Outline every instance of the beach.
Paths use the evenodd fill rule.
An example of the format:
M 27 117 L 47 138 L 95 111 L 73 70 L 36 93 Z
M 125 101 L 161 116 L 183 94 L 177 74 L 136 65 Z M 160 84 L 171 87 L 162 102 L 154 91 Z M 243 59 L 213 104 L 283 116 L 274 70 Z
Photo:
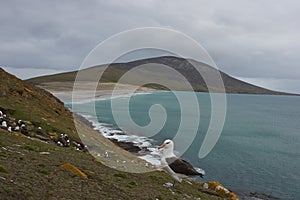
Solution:
M 104 83 L 98 84 L 96 90 L 91 90 L 91 88 L 95 88 L 95 83 L 86 81 L 87 82 L 80 82 L 76 87 L 76 91 L 73 91 L 74 82 L 46 82 L 39 85 L 38 86 L 50 92 L 59 99 L 63 102 L 72 102 L 72 95 L 75 93 L 76 97 L 75 101 L 80 102 L 87 101 L 91 101 L 99 99 L 110 98 L 114 95 L 115 96 L 119 96 L 131 94 L 136 87 L 132 85 L 126 84 L 118 84 L 118 89 L 114 90 L 116 83 Z M 157 90 L 150 88 L 144 87 L 140 87 L 134 92 L 137 93 L 152 92 Z

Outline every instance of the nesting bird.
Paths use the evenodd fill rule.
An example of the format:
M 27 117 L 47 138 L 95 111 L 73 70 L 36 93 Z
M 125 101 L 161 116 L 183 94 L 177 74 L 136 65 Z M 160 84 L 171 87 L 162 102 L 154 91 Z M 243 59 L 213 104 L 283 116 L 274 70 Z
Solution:
M 172 140 L 168 139 L 167 138 L 162 145 L 157 148 L 159 149 L 163 149 L 163 153 L 161 159 L 161 163 L 163 168 L 174 178 L 174 182 L 173 186 L 175 185 L 176 181 L 181 182 L 183 178 L 185 178 L 199 176 L 203 179 L 203 174 L 195 170 L 195 168 L 188 162 L 180 158 L 176 157 L 176 156 L 173 151 L 174 151 L 174 144 Z
M 42 128 L 40 127 L 38 127 L 37 132 L 38 134 L 42 134 Z
M 20 129 L 20 127 L 19 126 L 15 126 L 14 131 L 19 131 Z
M 56 142 L 58 146 L 60 146 L 69 147 L 71 143 L 69 138 L 67 134 L 60 134 L 60 135 Z
M 73 141 L 73 143 L 75 147 L 76 150 L 87 150 L 87 146 L 82 143 L 83 142 L 77 141 Z
M 6 129 L 7 129 L 7 122 L 6 121 L 2 121 L 1 128 Z
M 21 126 L 21 125 L 25 123 L 21 120 L 18 120 L 17 125 Z
M 21 133 L 25 135 L 28 135 L 28 130 L 25 124 L 23 123 L 20 128 L 21 128 Z
M 57 143 L 58 146 L 64 146 L 59 140 Z

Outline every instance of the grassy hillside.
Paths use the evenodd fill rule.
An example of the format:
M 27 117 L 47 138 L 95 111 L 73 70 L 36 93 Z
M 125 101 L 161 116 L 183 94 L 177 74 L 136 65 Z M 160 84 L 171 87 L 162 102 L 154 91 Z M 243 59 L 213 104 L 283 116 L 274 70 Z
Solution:
M 147 163 L 115 145 L 78 118 L 75 118 L 78 130 L 85 133 L 90 151 L 88 152 L 78 151 L 73 147 L 60 147 L 52 142 L 47 143 L 35 137 L 27 137 L 19 132 L 10 132 L 0 128 L 0 199 L 125 199 L 206 199 L 210 200 L 221 199 L 237 199 L 233 193 L 215 193 L 216 183 L 211 183 L 210 188 L 205 188 L 203 184 L 194 182 L 189 183 L 185 181 L 171 189 L 163 186 L 164 183 L 173 181 L 171 177 L 163 171 L 157 171 L 145 173 L 128 173 L 117 170 L 126 167 L 136 171 L 148 171 Z M 6 114 L 9 119 L 22 119 L 28 124 L 34 124 L 43 127 L 45 138 L 52 132 L 67 133 L 73 140 L 78 138 L 73 119 L 72 114 L 64 108 L 63 103 L 47 92 L 22 81 L 0 69 L 0 110 Z M 109 152 L 109 157 L 102 156 L 105 151 Z M 97 156 L 96 160 L 92 155 Z
M 102 76 L 100 82 L 117 82 L 121 76 L 129 70 L 137 66 L 146 65 L 153 69 L 151 70 L 144 70 L 139 72 L 141 77 L 143 75 L 150 77 L 152 77 L 157 80 L 162 80 L 169 83 L 178 90 L 188 90 L 183 86 L 184 84 L 171 74 L 162 72 L 152 71 L 159 64 L 166 65 L 176 70 L 186 78 L 190 83 L 195 91 L 207 92 L 207 87 L 201 75 L 208 77 L 210 72 L 216 71 L 217 70 L 205 64 L 192 60 L 187 60 L 180 58 L 168 56 L 163 57 L 151 58 L 125 63 L 118 63 L 110 64 Z M 238 93 L 261 94 L 288 94 L 281 92 L 273 91 L 244 82 L 234 78 L 220 71 L 225 87 L 226 93 Z M 71 72 L 46 76 L 38 77 L 27 80 L 28 82 L 47 88 L 47 84 L 55 82 L 62 83 L 73 83 L 76 77 L 76 71 Z M 99 72 L 103 72 L 105 64 L 83 70 L 82 73 L 85 74 L 85 79 L 80 81 L 91 81 L 94 76 Z M 160 85 L 148 84 L 147 87 L 158 89 L 168 89 Z M 201 74 L 191 65 L 191 62 L 194 66 L 198 66 L 201 70 Z M 220 91 L 220 89 L 215 85 L 215 91 Z M 139 78 L 139 75 L 135 76 Z
M 173 180 L 164 172 L 155 172 L 143 174 L 134 174 L 122 172 L 113 169 L 94 161 L 90 155 L 70 148 L 64 148 L 35 141 L 30 140 L 26 138 L 17 136 L 0 130 L 0 178 L 1 182 L 0 187 L 0 199 L 98 199 L 176 199 L 180 200 L 185 199 L 195 199 L 199 198 L 203 199 L 216 200 L 222 198 L 201 192 L 201 184 L 194 183 L 192 186 L 186 182 L 179 184 L 174 188 L 170 190 L 162 185 Z M 87 179 L 76 175 L 60 167 L 63 163 L 69 163 L 75 166 L 87 175 Z M 48 155 L 42 155 L 41 152 L 48 152 Z
M 43 127 L 45 136 L 51 133 L 58 133 L 67 134 L 74 138 L 78 138 L 74 127 L 73 118 L 72 114 L 64 107 L 64 104 L 50 93 L 42 89 L 33 86 L 19 79 L 12 75 L 7 73 L 2 69 L 0 67 L 0 107 L 2 111 L 9 110 L 9 115 L 14 118 L 29 121 L 39 126 Z

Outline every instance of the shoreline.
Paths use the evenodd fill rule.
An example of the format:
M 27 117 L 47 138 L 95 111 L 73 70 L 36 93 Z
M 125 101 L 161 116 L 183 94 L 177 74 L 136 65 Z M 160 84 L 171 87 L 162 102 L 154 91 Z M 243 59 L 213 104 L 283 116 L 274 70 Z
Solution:
M 156 145 L 153 144 L 153 140 L 149 138 L 136 135 L 131 135 L 124 132 L 116 126 L 99 122 L 91 116 L 88 116 L 80 113 L 76 113 L 71 110 L 71 112 L 77 116 L 88 125 L 88 126 L 113 143 L 124 150 L 152 165 L 158 167 L 160 164 L 160 158 L 161 154 Z
M 84 116 L 78 113 L 76 113 L 72 111 L 72 113 L 80 117 L 81 120 L 85 121 L 85 123 L 88 123 L 90 127 L 94 130 L 98 132 L 104 137 L 122 149 L 130 153 L 138 158 L 143 160 L 154 166 L 157 166 L 150 161 L 146 159 L 144 159 L 142 155 L 139 154 L 139 150 L 140 151 L 144 150 L 138 146 L 136 146 L 134 142 L 118 140 L 114 138 L 110 138 L 106 136 L 103 132 L 96 127 L 92 120 L 88 119 L 87 116 Z M 252 191 L 241 191 L 233 189 L 232 191 L 237 194 L 243 199 L 251 199 L 256 198 L 254 199 L 262 200 L 266 199 L 269 200 L 276 200 L 279 198 L 264 193 Z M 84 103 L 96 100 L 106 100 L 111 98 L 112 91 L 110 90 L 105 90 L 103 91 L 97 91 L 96 98 L 93 99 L 84 97 L 84 95 L 80 96 L 82 97 L 80 103 Z M 72 91 L 65 92 L 59 91 L 52 91 L 50 92 L 66 104 L 66 100 L 70 100 L 70 98 L 65 98 L 71 95 L 72 97 Z M 116 98 L 120 97 L 129 95 L 128 91 L 122 91 L 112 98 Z M 140 92 L 136 92 L 136 94 L 146 94 L 150 92 L 148 91 L 138 91 Z M 145 157 L 148 154 L 144 154 Z M 120 135 L 124 135 L 123 133 Z M 100 122 L 97 123 L 101 124 Z M 159 92 L 159 90 L 156 91 Z M 150 91 L 153 92 L 155 91 Z
M 99 133 L 105 138 L 107 139 L 125 151 L 128 152 L 139 159 L 141 159 L 154 167 L 158 167 L 159 165 L 152 162 L 148 160 L 143 158 L 143 156 L 139 155 L 138 151 L 142 150 L 144 149 L 141 149 L 132 142 L 120 141 L 107 137 L 96 128 L 93 124 L 93 122 L 88 119 L 84 116 L 81 115 L 77 113 L 73 113 L 77 116 L 79 116 L 79 120 L 85 121 L 91 128 Z M 265 192 L 248 191 L 232 188 L 230 188 L 229 191 L 234 193 L 235 194 L 240 195 L 238 196 L 242 199 L 249 200 L 254 200 L 252 199 L 259 200 L 279 200 L 280 198 L 264 193 Z M 203 169 L 197 168 L 198 169 L 202 170 Z M 196 182 L 201 183 L 201 182 L 196 181 Z M 147 154 L 144 155 L 147 156 Z
M 96 131 L 101 135 L 116 145 L 124 150 L 145 161 L 154 166 L 159 166 L 160 162 L 159 160 L 160 154 L 156 147 L 153 144 L 151 139 L 125 133 L 117 127 L 110 124 L 106 124 L 99 122 L 92 116 L 87 116 L 81 113 L 75 112 L 70 108 L 69 108 L 73 115 L 87 125 L 92 129 Z M 114 98 L 119 98 L 138 95 L 143 95 L 150 94 L 154 92 L 162 92 L 164 91 L 150 89 L 146 88 L 142 88 L 136 91 L 132 95 L 132 86 L 122 85 L 123 90 L 118 90 L 114 91 L 109 89 L 112 85 L 108 83 L 106 90 L 97 90 L 94 96 L 93 91 L 89 90 L 83 90 L 77 91 L 75 104 L 88 103 L 94 101 L 106 100 Z M 63 88 L 64 91 L 60 90 L 56 90 L 44 88 L 54 95 L 56 97 L 65 104 L 73 103 L 72 98 L 73 91 L 68 89 Z M 92 94 L 94 97 L 91 97 Z
M 120 147 L 124 150 L 131 153 L 136 156 L 139 157 L 139 151 L 145 150 L 144 149 L 137 146 L 132 142 L 128 141 L 118 141 L 117 139 L 105 137 L 99 130 L 95 129 L 96 128 L 93 124 L 93 122 L 89 120 L 82 115 L 77 113 L 72 112 L 76 117 L 76 118 L 84 123 L 92 129 L 98 132 L 102 135 L 107 139 L 108 139 L 116 145 Z
M 145 87 L 140 87 L 136 90 L 136 86 L 126 84 L 106 83 L 102 83 L 97 86 L 96 90 L 90 90 L 96 86 L 91 82 L 83 82 L 76 88 L 76 92 L 73 99 L 73 89 L 74 83 L 65 82 L 63 86 L 61 82 L 52 82 L 50 83 L 44 83 L 41 85 L 36 85 L 39 87 L 48 91 L 59 99 L 64 103 L 71 102 L 81 103 L 82 102 L 88 102 L 96 100 L 101 100 L 111 98 L 115 98 L 121 96 L 125 96 L 131 94 L 133 90 L 135 94 L 141 94 L 153 92 L 158 91 L 162 91 Z

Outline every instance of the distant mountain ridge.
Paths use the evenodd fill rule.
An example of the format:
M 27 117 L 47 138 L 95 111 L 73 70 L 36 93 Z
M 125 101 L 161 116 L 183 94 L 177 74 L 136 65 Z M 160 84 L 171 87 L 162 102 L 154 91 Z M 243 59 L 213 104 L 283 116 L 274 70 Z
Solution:
M 204 80 L 201 75 L 205 75 L 217 70 L 217 69 L 205 64 L 191 59 L 187 59 L 170 56 L 165 56 L 161 57 L 149 58 L 123 63 L 113 63 L 109 65 L 102 65 L 96 66 L 82 70 L 82 73 L 86 73 L 85 80 L 83 81 L 90 81 L 89 78 L 90 77 L 107 67 L 102 76 L 100 82 L 118 82 L 120 77 L 128 71 L 140 65 L 147 65 L 155 67 L 156 64 L 160 64 L 168 66 L 176 70 L 187 79 L 195 91 L 204 92 L 208 92 L 208 90 Z M 226 93 L 260 94 L 292 95 L 288 93 L 270 90 L 239 80 L 219 70 L 218 70 L 222 78 L 225 87 Z M 74 82 L 76 77 L 77 71 L 69 72 L 39 77 L 28 79 L 27 82 L 41 86 L 46 83 L 57 82 Z M 151 76 L 162 79 L 168 79 L 169 82 L 173 84 L 176 90 L 188 90 L 182 87 L 183 84 L 178 81 L 172 79 L 172 77 L 166 73 L 162 73 L 150 74 L 154 72 L 147 70 L 142 73 L 147 73 Z M 158 89 L 168 89 L 163 86 L 155 84 L 147 84 L 147 87 Z M 194 66 L 201 68 L 201 74 L 196 70 Z M 215 91 L 221 91 L 218 85 Z

